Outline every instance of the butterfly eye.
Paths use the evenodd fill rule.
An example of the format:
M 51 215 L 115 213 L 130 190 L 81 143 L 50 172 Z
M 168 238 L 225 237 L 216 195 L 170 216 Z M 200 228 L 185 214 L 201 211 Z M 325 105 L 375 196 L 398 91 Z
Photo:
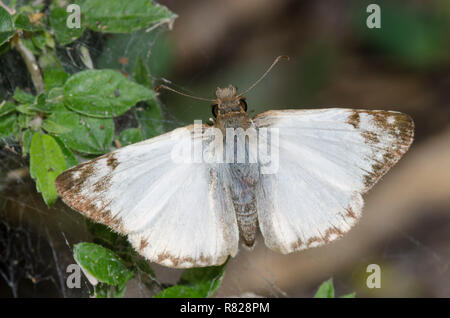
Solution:
M 213 104 L 212 107 L 212 113 L 215 119 L 216 117 L 217 119 L 218 111 L 218 104 Z
M 246 100 L 242 98 L 241 100 L 240 98 L 240 102 L 244 109 L 244 111 L 247 111 L 247 105 Z

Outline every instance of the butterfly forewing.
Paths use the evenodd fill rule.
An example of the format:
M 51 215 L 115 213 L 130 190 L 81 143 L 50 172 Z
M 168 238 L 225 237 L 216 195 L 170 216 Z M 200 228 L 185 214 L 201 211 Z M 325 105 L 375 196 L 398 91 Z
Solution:
M 193 136 L 191 125 L 146 141 L 128 146 L 70 169 L 59 176 L 56 181 L 57 190 L 66 204 L 96 221 L 107 225 L 119 233 L 126 234 L 134 248 L 149 260 L 166 266 L 183 268 L 223 264 L 229 255 L 234 256 L 237 252 L 239 236 L 236 220 L 230 196 L 221 185 L 221 171 L 213 164 L 189 162 L 174 162 L 171 153 L 175 145 L 205 142 Z
M 269 111 L 255 116 L 254 121 L 257 127 L 277 128 L 279 132 L 279 168 L 276 173 L 261 175 L 257 197 L 257 205 L 259 225 L 268 247 L 283 253 L 287 253 L 324 244 L 340 237 L 354 225 L 361 214 L 363 203 L 361 195 L 371 188 L 400 158 L 408 149 L 413 139 L 414 124 L 410 116 L 397 112 L 343 109 L 333 109 Z

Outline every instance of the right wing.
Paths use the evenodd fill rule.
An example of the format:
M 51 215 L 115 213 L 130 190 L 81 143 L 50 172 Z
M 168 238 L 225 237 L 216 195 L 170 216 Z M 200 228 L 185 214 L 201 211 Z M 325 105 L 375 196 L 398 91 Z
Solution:
M 183 268 L 216 265 L 224 263 L 229 255 L 233 256 L 237 253 L 239 237 L 237 223 L 229 191 L 222 183 L 224 171 L 213 164 L 187 162 L 174 163 L 172 152 L 174 147 L 189 148 L 192 144 L 208 143 L 202 138 L 194 137 L 192 126 L 188 126 L 145 141 L 122 148 L 90 161 L 83 163 L 64 172 L 55 180 L 58 192 L 66 204 L 93 220 L 110 226 L 113 230 L 126 235 L 135 249 L 148 260 L 170 267 Z
M 278 170 L 271 174 L 261 174 L 260 185 L 257 197 L 259 225 L 267 246 L 272 249 L 282 253 L 289 253 L 311 247 L 323 245 L 340 237 L 352 227 L 360 217 L 363 204 L 362 194 L 369 190 L 401 157 L 408 149 L 413 139 L 414 127 L 412 119 L 407 115 L 397 112 L 334 108 L 328 109 L 270 111 L 257 115 L 253 120 L 260 130 L 265 127 L 275 129 L 279 132 L 279 140 L 272 146 L 279 154 L 279 163 Z

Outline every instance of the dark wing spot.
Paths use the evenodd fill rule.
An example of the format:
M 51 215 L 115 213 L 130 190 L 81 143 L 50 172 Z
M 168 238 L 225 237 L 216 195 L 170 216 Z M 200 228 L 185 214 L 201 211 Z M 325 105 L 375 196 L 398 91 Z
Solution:
M 376 133 L 375 133 L 371 131 L 365 131 L 360 134 L 365 138 L 366 143 L 375 144 L 379 143 L 380 141 Z
M 93 191 L 97 193 L 101 193 L 106 191 L 111 185 L 111 178 L 112 178 L 111 174 L 108 174 L 95 183 L 94 186 Z
M 176 257 L 167 253 L 164 253 L 157 255 L 156 262 L 164 265 L 168 259 L 172 267 L 179 267 L 184 264 L 187 263 L 191 264 L 192 266 L 197 265 L 204 266 L 213 265 L 211 257 L 207 256 L 205 256 L 202 254 L 197 258 L 195 259 L 191 257 Z
M 110 153 L 106 156 L 107 158 L 107 165 L 109 168 L 110 166 L 112 170 L 116 170 L 115 169 L 119 164 L 118 160 L 114 157 L 114 153 Z
M 66 196 L 66 193 L 69 189 L 71 193 L 79 193 L 82 189 L 84 184 L 88 177 L 95 173 L 95 163 L 99 158 L 80 164 L 72 168 L 65 171 L 58 176 L 55 181 L 55 184 L 58 194 L 63 197 Z
M 298 240 L 295 242 L 291 243 L 291 248 L 293 251 L 298 249 L 302 247 L 304 243 L 303 242 L 299 237 Z
M 351 207 L 350 207 L 346 209 L 347 214 L 346 212 L 345 216 L 353 219 L 357 219 L 357 217 L 355 213 Z
M 139 253 L 140 252 L 142 252 L 148 245 L 149 244 L 147 240 L 143 238 L 142 237 L 138 248 Z
M 123 224 L 122 219 L 117 216 L 121 213 L 117 213 L 114 217 L 109 209 L 109 203 L 101 201 L 101 198 L 95 198 L 95 203 L 93 199 L 88 199 L 69 189 L 65 191 L 65 194 L 62 198 L 65 203 L 72 208 L 76 210 L 82 214 L 90 218 L 96 222 L 104 224 L 108 226 L 118 233 L 122 234 L 126 234 Z
M 359 127 L 360 121 L 359 111 L 358 110 L 354 110 L 352 114 L 353 115 L 350 115 L 348 120 L 348 124 L 350 124 L 356 129 L 360 128 Z
M 403 113 L 387 111 L 360 111 L 372 116 L 373 123 L 386 134 L 390 135 L 393 140 L 389 147 L 384 146 L 384 154 L 381 160 L 373 158 L 372 172 L 367 174 L 364 181 L 365 187 L 365 192 L 369 190 L 391 167 L 395 165 L 398 161 L 409 148 L 413 140 L 414 134 L 414 123 L 411 117 Z M 365 131 L 361 133 L 365 140 L 366 144 L 375 145 L 379 145 L 380 143 L 379 137 L 373 132 L 369 131 Z
M 331 227 L 325 231 L 325 234 L 323 238 L 324 243 L 328 243 L 332 240 L 342 237 L 344 233 L 338 228 L 333 226 Z M 331 237 L 332 235 L 334 235 L 336 236 L 331 239 Z
M 307 242 L 306 243 L 307 247 L 311 247 L 312 244 L 316 242 L 320 244 L 323 242 L 323 239 L 317 236 L 316 236 L 309 238 Z
M 55 181 L 55 185 L 58 193 L 67 205 L 97 222 L 107 225 L 118 233 L 125 234 L 122 219 L 118 217 L 119 213 L 114 216 L 109 208 L 110 202 L 106 202 L 102 199 L 101 194 L 110 184 L 110 175 L 104 176 L 92 186 L 92 188 L 86 189 L 86 181 L 91 177 L 97 173 L 96 164 L 98 161 L 107 158 L 112 159 L 110 164 L 114 167 L 116 161 L 111 153 L 97 158 L 74 167 L 64 172 L 57 177 Z M 86 195 L 86 190 L 90 190 L 90 195 Z

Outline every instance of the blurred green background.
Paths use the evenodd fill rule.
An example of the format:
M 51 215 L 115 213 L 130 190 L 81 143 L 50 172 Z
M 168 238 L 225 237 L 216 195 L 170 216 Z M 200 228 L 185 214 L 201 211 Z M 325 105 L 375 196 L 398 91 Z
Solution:
M 274 253 L 265 248 L 261 236 L 254 251 L 243 250 L 229 263 L 223 285 L 216 296 L 256 295 L 282 297 L 311 297 L 318 284 L 333 276 L 338 295 L 355 291 L 358 297 L 450 297 L 450 2 L 446 0 L 414 1 L 377 1 L 215 0 L 168 0 L 160 2 L 179 15 L 171 31 L 136 32 L 131 35 L 109 35 L 99 38 L 94 34 L 87 34 L 73 46 L 74 52 L 60 51 L 66 70 L 74 72 L 83 68 L 75 56 L 80 45 L 88 48 L 96 68 L 113 68 L 132 74 L 137 62 L 149 64 L 152 76 L 149 85 L 167 84 L 186 93 L 212 98 L 216 87 L 232 84 L 243 90 L 250 86 L 265 70 L 277 55 L 288 55 L 292 60 L 278 64 L 268 77 L 246 96 L 251 115 L 272 109 L 335 107 L 395 110 L 411 114 L 416 124 L 416 139 L 410 150 L 399 163 L 365 198 L 366 204 L 361 222 L 342 239 L 326 246 L 287 256 Z M 82 218 L 60 203 L 50 209 L 44 206 L 28 178 L 17 182 L 12 176 L 0 189 L 0 213 L 9 216 L 9 222 L 18 226 L 4 231 L 33 240 L 34 236 L 45 237 L 40 257 L 43 261 L 34 266 L 38 284 L 29 279 L 21 283 L 21 295 L 77 296 L 85 294 L 66 290 L 59 280 L 58 265 L 45 267 L 45 259 L 54 259 L 53 251 L 60 251 L 58 262 L 71 262 L 71 254 L 65 240 L 76 242 L 88 236 Z M 192 123 L 194 119 L 208 120 L 211 115 L 210 104 L 163 91 L 159 94 L 165 117 L 164 124 L 166 130 Z M 368 29 L 366 8 L 372 2 L 381 7 L 381 29 Z M 368 264 L 379 264 L 381 268 L 381 289 L 369 289 L 366 284 Z M 0 154 L 2 175 L 26 165 L 3 150 Z M 157 276 L 163 281 L 175 281 L 180 272 L 154 265 Z M 144 292 L 137 282 L 127 290 L 127 296 L 144 296 Z M 10 288 L 0 276 L 0 296 L 10 296 Z M 8 96 L 12 84 L 1 78 L 0 93 Z M 13 62 L 0 67 L 15 70 Z M 37 262 L 32 256 L 27 262 Z

